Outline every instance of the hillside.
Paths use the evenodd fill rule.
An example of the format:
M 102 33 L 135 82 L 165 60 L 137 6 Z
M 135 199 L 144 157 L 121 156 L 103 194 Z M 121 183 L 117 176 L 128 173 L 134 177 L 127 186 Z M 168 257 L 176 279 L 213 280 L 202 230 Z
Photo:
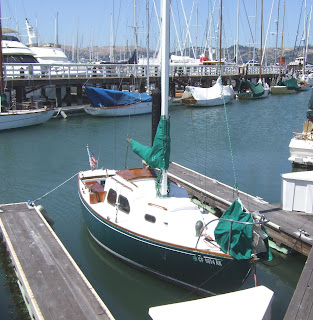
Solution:
M 92 51 L 89 47 L 80 49 L 79 52 L 80 61 L 82 62 L 91 60 L 96 61 L 110 61 L 110 46 L 105 46 L 103 47 L 94 47 Z M 114 55 L 116 61 L 129 59 L 133 53 L 134 49 L 134 46 L 115 46 Z M 284 48 L 283 53 L 287 64 L 292 61 L 294 61 L 296 57 L 302 56 L 303 49 L 301 48 L 293 49 L 295 48 Z M 253 47 L 239 46 L 239 51 L 240 55 L 239 59 L 239 63 L 248 61 L 253 59 Z M 275 54 L 276 52 L 276 58 L 280 57 L 281 49 L 269 48 L 266 51 L 265 60 L 268 66 L 275 63 Z M 227 61 L 234 61 L 234 46 L 232 46 L 223 50 L 223 56 L 225 56 Z M 64 51 L 70 60 L 76 61 L 77 57 L 77 53 L 74 49 L 74 59 L 72 59 L 73 53 L 71 47 L 65 45 Z M 313 47 L 309 46 L 307 57 L 307 63 L 313 64 Z M 142 47 L 138 47 L 138 55 L 146 57 L 146 49 Z M 255 53 L 256 57 L 255 60 L 259 62 L 260 56 L 260 50 L 256 48 Z M 192 49 L 186 48 L 183 54 L 192 56 Z M 197 51 L 203 53 L 204 49 L 199 47 Z M 152 56 L 156 53 L 150 49 L 150 56 Z M 209 53 L 206 49 L 205 53 L 208 57 Z

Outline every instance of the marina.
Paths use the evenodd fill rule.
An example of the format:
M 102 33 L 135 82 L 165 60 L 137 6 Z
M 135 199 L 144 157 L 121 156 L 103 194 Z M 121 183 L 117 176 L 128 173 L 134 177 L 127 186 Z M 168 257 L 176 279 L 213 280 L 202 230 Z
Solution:
M 187 320 L 194 306 L 215 304 L 205 311 L 209 317 L 230 317 L 226 313 L 235 307 L 234 318 L 273 319 L 310 319 L 312 315 L 313 235 L 313 177 L 309 167 L 301 166 L 307 159 L 299 147 L 294 158 L 288 157 L 293 151 L 289 144 L 290 137 L 298 131 L 305 115 L 308 119 L 301 136 L 310 135 L 313 107 L 313 95 L 306 67 L 308 37 L 307 4 L 305 0 L 303 48 L 303 67 L 285 64 L 283 41 L 286 3 L 284 1 L 280 58 L 263 48 L 263 0 L 260 7 L 255 9 L 255 17 L 260 14 L 260 38 L 259 63 L 254 59 L 244 63 L 239 53 L 239 0 L 237 6 L 237 37 L 232 57 L 223 49 L 225 16 L 223 1 L 218 2 L 217 30 L 208 30 L 205 36 L 208 42 L 213 31 L 217 40 L 213 59 L 211 39 L 208 48 L 193 47 L 182 1 L 181 3 L 194 58 L 184 56 L 185 44 L 180 56 L 171 53 L 170 21 L 175 19 L 170 0 L 163 0 L 160 5 L 159 34 L 160 48 L 156 63 L 149 62 L 149 1 L 146 2 L 147 46 L 146 62 L 139 62 L 136 0 L 133 4 L 135 47 L 129 60 L 115 61 L 113 33 L 109 61 L 92 61 L 91 43 L 89 64 L 80 59 L 77 46 L 76 63 L 38 63 L 40 59 L 56 59 L 49 46 L 31 43 L 36 35 L 26 19 L 29 43 L 26 47 L 17 37 L 8 35 L 12 29 L 0 30 L 4 37 L 1 43 L 1 78 L 1 120 L 36 109 L 49 110 L 49 116 L 40 126 L 19 124 L 1 128 L 0 165 L 1 185 L 0 222 L 2 245 L 0 260 L 0 311 L 4 319 L 26 318 L 19 303 L 12 300 L 16 290 L 20 290 L 30 319 L 50 319 L 59 318 L 125 320 L 170 319 L 177 309 L 187 311 L 180 317 Z M 10 286 L 9 273 L 15 273 L 18 286 Z M 66 59 L 56 37 L 54 48 Z M 278 46 L 279 20 L 276 21 L 276 52 Z M 215 29 L 213 20 L 215 5 L 211 9 L 211 27 Z M 247 303 L 258 311 L 251 314 L 246 308 Z M 262 303 L 258 303 L 258 295 L 263 289 Z M 222 300 L 228 307 L 217 307 Z M 111 33 L 114 18 L 111 13 Z M 198 296 L 212 296 L 205 300 Z
M 111 137 L 102 148 L 100 159 L 103 164 L 108 163 L 109 169 L 115 163 L 120 167 L 124 167 L 124 160 L 116 155 L 125 153 L 122 149 L 114 147 L 114 140 L 131 135 L 149 144 L 151 115 L 142 115 L 133 119 L 136 125 L 129 130 L 128 117 L 102 119 L 86 116 L 52 119 L 42 126 L 1 133 L 4 142 L 1 148 L 1 156 L 4 162 L 2 174 L 6 188 L 1 190 L 3 203 L 16 202 L 35 198 L 52 189 L 69 177 L 69 172 L 76 173 L 83 162 L 88 169 L 88 161 L 85 146 L 88 142 L 95 152 L 99 143 L 95 138 L 101 141 L 103 136 Z M 72 202 L 73 208 L 68 210 L 67 199 L 75 194 L 76 183 L 74 179 L 40 201 L 55 222 L 54 229 L 63 243 L 114 316 L 119 319 L 148 319 L 148 306 L 177 302 L 187 295 L 185 291 L 162 282 L 123 265 L 108 255 L 90 239 L 83 223 L 78 200 Z M 281 188 L 280 173 L 290 172 L 291 164 L 288 160 L 288 143 L 293 132 L 302 121 L 311 94 L 304 92 L 296 95 L 292 103 L 284 97 L 269 97 L 269 105 L 258 100 L 252 111 L 250 103 L 234 101 L 227 107 L 231 124 L 235 124 L 244 114 L 249 124 L 249 117 L 259 117 L 257 132 L 264 135 L 263 128 L 268 127 L 266 120 L 272 117 L 279 117 L 285 120 L 270 132 L 271 136 L 278 134 L 284 136 L 279 142 L 266 139 L 257 139 L 260 153 L 264 153 L 264 147 L 272 157 L 271 165 L 264 159 L 257 162 L 258 171 L 254 165 L 255 153 L 250 149 L 245 154 L 237 153 L 238 161 L 246 164 L 239 167 L 240 177 L 240 190 L 246 190 L 270 203 L 279 203 Z M 192 119 L 191 126 L 195 132 L 203 132 L 204 119 L 210 122 L 210 149 L 219 150 L 216 155 L 207 153 L 198 148 L 203 140 L 183 133 L 184 144 L 179 145 L 172 150 L 174 161 L 203 174 L 211 177 L 225 184 L 232 185 L 232 170 L 218 154 L 228 154 L 227 145 L 221 144 L 214 144 L 215 136 L 221 136 L 224 131 L 222 126 L 218 126 L 224 115 L 223 107 L 194 109 L 184 106 L 175 106 L 170 111 L 173 126 L 177 128 L 183 127 L 186 119 Z M 258 283 L 270 287 L 274 277 L 279 283 L 280 291 L 274 290 L 273 315 L 282 320 L 284 316 L 306 259 L 299 256 L 288 255 L 285 259 L 276 254 L 273 263 L 280 266 L 269 268 L 271 274 L 267 275 L 266 267 L 260 265 L 258 271 L 259 278 Z M 233 146 L 243 148 L 254 135 L 249 134 L 249 129 L 245 126 L 245 134 L 241 131 L 238 137 L 233 134 Z M 119 303 L 128 290 L 125 285 L 135 289 L 135 299 L 141 301 L 132 308 L 127 302 L 124 306 Z M 20 182 L 20 191 L 17 195 L 12 187 L 24 167 L 23 178 Z M 16 173 L 12 164 L 23 154 L 26 158 L 25 166 L 17 167 Z M 127 157 L 127 162 L 133 165 L 141 166 L 137 158 L 130 153 Z M 125 284 L 119 283 L 118 288 L 110 279 L 121 276 Z M 286 266 L 293 275 L 285 279 L 282 266 Z M 296 105 L 298 106 L 297 117 L 288 117 Z M 185 144 L 190 145 L 192 140 L 194 147 L 180 152 Z M 253 180 L 246 179 L 246 170 L 251 171 Z M 146 285 L 154 288 L 154 294 L 142 295 L 150 290 Z M 253 286 L 252 279 L 248 279 L 244 287 Z M 257 188 L 252 182 L 256 178 L 260 182 Z M 172 139 L 181 141 L 181 137 L 174 134 Z M 29 146 L 34 143 L 41 147 L 34 149 Z M 204 166 L 200 163 L 209 161 L 210 166 Z M 37 180 L 39 174 L 42 182 L 30 183 Z M 277 102 L 284 104 L 284 108 L 278 107 Z M 272 271 L 279 267 L 279 275 Z M 114 152 L 110 153 L 105 152 L 111 147 Z M 117 302 L 111 295 L 119 297 Z M 79 135 L 84 141 L 76 140 Z M 197 153 L 197 159 L 190 161 Z M 134 305 L 134 299 L 128 302 Z M 62 159 L 62 164 L 55 158 Z M 105 269 L 100 272 L 99 266 Z M 116 128 L 122 128 L 117 133 Z M 31 169 L 35 164 L 36 170 Z

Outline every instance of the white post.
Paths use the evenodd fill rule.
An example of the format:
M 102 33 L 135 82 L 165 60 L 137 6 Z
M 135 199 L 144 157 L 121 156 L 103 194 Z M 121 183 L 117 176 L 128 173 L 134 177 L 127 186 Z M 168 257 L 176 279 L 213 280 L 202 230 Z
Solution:
M 161 42 L 161 115 L 167 118 L 168 116 L 168 108 L 169 86 L 169 48 L 170 26 L 169 12 L 170 8 L 170 0 L 162 0 L 162 9 L 161 13 L 162 21 L 161 33 L 162 37 Z M 163 170 L 161 186 L 160 191 L 161 196 L 167 196 L 167 171 Z

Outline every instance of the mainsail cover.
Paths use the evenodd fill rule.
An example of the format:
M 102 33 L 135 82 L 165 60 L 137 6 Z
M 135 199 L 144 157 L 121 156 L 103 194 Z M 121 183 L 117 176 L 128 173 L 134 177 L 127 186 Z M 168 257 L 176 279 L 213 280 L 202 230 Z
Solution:
M 152 101 L 152 97 L 145 93 L 122 92 L 124 91 L 113 90 L 86 86 L 85 89 L 86 94 L 92 106 L 97 107 L 103 107 L 124 106 L 129 105 L 140 102 L 145 102 Z
M 293 90 L 298 90 L 301 88 L 298 85 L 297 81 L 296 79 L 292 77 L 293 78 L 288 79 L 284 81 L 280 81 L 279 80 L 278 85 L 282 86 L 286 86 L 288 88 L 286 89 Z
M 248 225 L 233 222 L 231 236 L 229 252 L 235 259 L 240 260 L 245 259 L 249 259 L 252 257 L 253 249 L 253 225 L 250 224 Z M 242 222 L 254 222 L 251 213 L 244 212 L 241 202 L 236 199 L 231 205 L 224 213 L 221 218 L 229 219 Z M 228 250 L 229 240 L 229 231 L 231 227 L 231 221 L 220 220 L 216 228 L 214 233 L 216 242 L 226 254 Z M 260 254 L 260 258 L 271 261 L 272 257 L 269 247 L 267 234 L 265 228 L 261 227 L 267 238 L 263 240 L 266 250 Z
M 251 81 L 245 79 L 240 82 L 240 84 L 238 90 L 239 91 L 242 85 L 245 84 L 251 91 L 254 97 L 262 96 L 264 93 L 264 88 L 261 82 L 258 82 L 256 85 L 251 82 Z
M 130 139 L 129 143 L 131 146 L 134 152 L 147 162 L 151 168 L 155 168 L 167 170 L 169 166 L 170 150 L 170 125 L 169 118 L 162 116 L 159 122 L 157 130 L 152 147 L 145 146 L 139 143 L 133 139 Z

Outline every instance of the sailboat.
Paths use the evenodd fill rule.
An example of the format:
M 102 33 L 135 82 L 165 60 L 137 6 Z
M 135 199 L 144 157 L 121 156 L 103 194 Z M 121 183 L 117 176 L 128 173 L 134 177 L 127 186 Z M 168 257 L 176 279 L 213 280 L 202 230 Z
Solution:
M 91 87 L 85 86 L 85 92 L 92 105 L 84 108 L 85 112 L 91 115 L 96 116 L 110 117 L 111 116 L 125 116 L 152 113 L 152 97 L 146 93 L 131 92 L 127 92 L 115 90 L 101 88 Z
M 270 90 L 272 94 L 288 94 L 295 93 L 299 91 L 300 87 L 299 87 L 296 79 L 292 77 L 289 79 L 284 79 L 283 81 L 281 74 L 282 74 L 282 70 L 281 69 L 284 62 L 283 55 L 283 42 L 284 30 L 285 10 L 285 1 L 284 3 L 283 22 L 282 29 L 281 50 L 281 54 L 279 62 L 280 70 L 280 76 L 276 84 L 277 85 L 271 85 Z
M 241 99 L 256 99 L 268 97 L 269 92 L 270 88 L 268 84 L 262 81 L 262 64 L 263 60 L 262 53 L 262 44 L 263 22 L 263 0 L 262 0 L 261 5 L 261 33 L 260 40 L 261 38 L 260 45 L 260 63 L 259 80 L 256 85 L 252 82 L 246 79 L 241 80 L 240 85 L 239 83 L 238 93 L 236 94 L 236 98 Z
M 309 107 L 306 113 L 307 119 L 303 124 L 303 128 L 302 132 L 294 132 L 294 135 L 290 141 L 289 146 L 290 157 L 288 159 L 294 166 L 309 167 L 313 167 L 313 92 L 309 102 Z
M 198 87 L 194 86 L 186 86 L 180 101 L 184 104 L 195 106 L 214 106 L 223 105 L 228 103 L 234 98 L 235 94 L 232 85 L 223 85 L 221 75 L 220 75 L 217 80 L 215 84 L 211 87 L 207 88 Z M 220 33 L 219 56 L 219 67 L 221 68 L 222 61 L 221 57 L 222 43 L 221 45 L 222 39 L 222 9 L 220 6 Z
M 172 181 L 167 174 L 170 156 L 170 126 L 168 112 L 169 72 L 168 60 L 169 46 L 169 0 L 162 0 L 162 43 L 161 98 L 161 116 L 152 148 L 146 147 L 134 140 L 127 138 L 134 152 L 144 158 L 148 166 L 141 168 L 132 168 L 119 171 L 106 169 L 98 169 L 98 162 L 87 146 L 90 165 L 90 170 L 78 172 L 78 193 L 82 206 L 83 216 L 90 234 L 97 243 L 119 259 L 140 269 L 151 273 L 163 279 L 193 290 L 198 293 L 205 295 L 230 291 L 238 289 L 247 276 L 257 258 L 269 254 L 267 236 L 259 236 L 257 241 L 259 250 L 252 244 L 252 232 L 262 227 L 254 228 L 255 223 L 251 214 L 245 211 L 240 201 L 236 199 L 220 220 L 191 201 L 185 188 Z M 247 246 L 244 245 L 245 240 L 236 238 L 240 232 L 247 241 Z M 244 218 L 238 224 L 235 216 Z M 232 242 L 235 238 L 237 243 Z
M 0 131 L 5 130 L 35 125 L 42 124 L 49 120 L 53 115 L 56 111 L 54 109 L 42 108 L 31 109 L 28 107 L 24 110 L 12 110 L 12 107 L 7 100 L 7 97 L 5 93 L 3 70 L 2 42 L 2 29 L 1 16 L 0 19 L 0 80 Z

